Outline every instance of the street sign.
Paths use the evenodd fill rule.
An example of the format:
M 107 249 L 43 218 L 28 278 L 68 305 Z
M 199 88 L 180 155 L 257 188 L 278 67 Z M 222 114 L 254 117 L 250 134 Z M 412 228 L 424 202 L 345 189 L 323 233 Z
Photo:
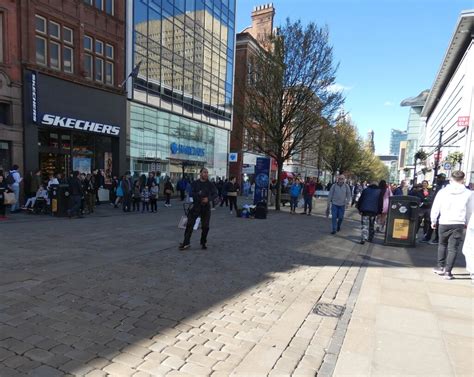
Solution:
M 238 153 L 231 152 L 233 153 L 229 153 L 229 162 L 237 162 L 238 158 Z
M 444 164 L 444 169 L 447 170 L 451 170 L 452 167 L 451 164 L 452 163 L 446 162 Z

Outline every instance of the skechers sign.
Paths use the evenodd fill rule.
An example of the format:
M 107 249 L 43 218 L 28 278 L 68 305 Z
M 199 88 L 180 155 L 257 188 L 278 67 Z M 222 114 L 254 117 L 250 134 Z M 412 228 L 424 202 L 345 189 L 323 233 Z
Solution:
M 183 145 L 175 143 L 171 143 L 170 145 L 170 149 L 172 154 L 181 154 L 197 156 L 204 156 L 205 154 L 205 150 L 204 148 L 200 148 L 188 146 Z
M 120 132 L 120 127 L 98 123 L 92 121 L 88 121 L 65 117 L 49 114 L 44 114 L 41 123 L 42 125 L 59 127 L 61 128 L 74 129 L 82 131 L 86 131 L 95 133 L 113 135 L 118 136 Z

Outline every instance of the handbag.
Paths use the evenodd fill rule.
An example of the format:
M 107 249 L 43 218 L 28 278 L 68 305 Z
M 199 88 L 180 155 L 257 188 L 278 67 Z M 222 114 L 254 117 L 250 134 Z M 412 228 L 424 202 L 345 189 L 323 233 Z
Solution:
M 228 191 L 227 196 L 236 197 L 237 197 L 237 192 L 229 192 Z
M 6 192 L 4 194 L 4 205 L 12 205 L 16 204 L 17 201 L 14 193 Z
M 172 192 L 172 190 L 168 189 L 166 189 L 165 192 L 165 194 L 171 194 Z
M 186 215 L 182 215 L 180 219 L 178 224 L 178 228 L 182 229 L 186 229 L 186 227 L 188 219 Z

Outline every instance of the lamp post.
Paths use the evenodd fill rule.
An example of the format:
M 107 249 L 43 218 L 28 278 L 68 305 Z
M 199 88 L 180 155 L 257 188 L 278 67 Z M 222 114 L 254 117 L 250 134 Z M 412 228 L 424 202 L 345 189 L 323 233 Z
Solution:
M 444 130 L 441 128 L 439 132 L 439 139 L 437 147 L 437 154 L 435 157 L 435 167 L 433 181 L 433 186 L 435 186 L 438 173 L 440 160 L 441 154 L 442 141 L 442 137 Z

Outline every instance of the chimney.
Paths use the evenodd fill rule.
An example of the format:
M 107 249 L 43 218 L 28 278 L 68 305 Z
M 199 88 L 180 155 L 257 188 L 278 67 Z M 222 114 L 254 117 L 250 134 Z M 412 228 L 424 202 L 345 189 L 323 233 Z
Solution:
M 275 9 L 272 2 L 268 4 L 265 4 L 254 7 L 251 17 L 252 17 L 252 25 L 251 30 L 249 30 L 250 33 L 257 41 L 262 42 L 269 36 L 273 33 L 273 21 L 275 13 Z

